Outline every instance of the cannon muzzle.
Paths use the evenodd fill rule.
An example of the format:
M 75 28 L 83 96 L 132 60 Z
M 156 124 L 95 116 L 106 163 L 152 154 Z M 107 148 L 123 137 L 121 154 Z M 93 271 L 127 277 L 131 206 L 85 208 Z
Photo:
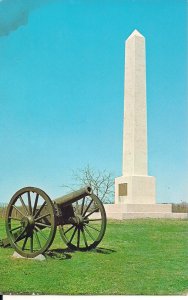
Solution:
M 69 205 L 87 196 L 92 194 L 92 188 L 90 186 L 86 186 L 86 187 L 80 189 L 80 190 L 72 192 L 64 196 L 58 198 L 54 200 L 54 203 L 61 207 L 64 207 Z

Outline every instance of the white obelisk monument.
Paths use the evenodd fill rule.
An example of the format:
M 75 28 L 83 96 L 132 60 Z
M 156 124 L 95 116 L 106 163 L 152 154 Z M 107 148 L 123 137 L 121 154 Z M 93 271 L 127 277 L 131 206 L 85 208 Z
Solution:
M 146 65 L 145 38 L 135 29 L 126 41 L 125 50 L 125 77 L 124 100 L 123 140 L 123 153 L 122 176 L 115 179 L 115 204 L 104 205 L 107 212 L 107 217 L 121 219 L 127 218 L 160 217 L 172 217 L 171 204 L 156 204 L 156 188 L 155 177 L 148 175 L 147 133 L 147 118 L 146 95 Z
M 146 98 L 146 68 L 145 45 L 145 39 L 136 29 L 126 41 L 125 62 L 125 78 L 124 101 L 124 117 L 123 140 L 123 176 L 115 179 L 115 203 L 130 203 L 141 204 L 139 203 L 151 204 L 155 203 L 155 178 L 148 175 L 147 137 L 147 121 Z

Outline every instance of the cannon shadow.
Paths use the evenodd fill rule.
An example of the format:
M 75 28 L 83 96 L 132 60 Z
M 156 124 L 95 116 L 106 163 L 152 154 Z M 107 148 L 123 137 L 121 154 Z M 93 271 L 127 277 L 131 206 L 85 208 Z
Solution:
M 117 252 L 116 250 L 105 248 L 100 247 L 96 248 L 92 250 L 89 251 L 92 252 L 102 254 L 109 254 Z
M 61 260 L 71 259 L 73 257 L 67 252 L 72 252 L 74 251 L 69 251 L 68 247 L 67 249 L 56 249 L 48 250 L 45 254 L 46 257 L 49 258 Z
M 53 259 L 57 259 L 62 260 L 71 259 L 72 257 L 73 256 L 69 253 L 73 253 L 78 252 L 69 248 L 63 249 L 59 248 L 57 249 L 52 249 L 46 252 L 45 255 L 45 256 Z M 83 251 L 86 252 L 91 253 L 104 254 L 108 254 L 108 255 L 112 253 L 117 252 L 115 250 L 106 248 L 99 247 L 88 251 Z

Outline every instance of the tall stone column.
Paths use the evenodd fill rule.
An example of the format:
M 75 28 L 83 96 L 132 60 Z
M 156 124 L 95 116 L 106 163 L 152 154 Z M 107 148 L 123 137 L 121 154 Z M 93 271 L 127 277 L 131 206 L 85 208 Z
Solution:
M 126 41 L 125 54 L 125 77 L 124 100 L 123 142 L 123 153 L 122 176 L 115 179 L 115 204 L 106 204 L 105 208 L 108 218 L 119 219 L 146 218 L 165 218 L 178 217 L 172 214 L 172 204 L 156 204 L 155 185 L 155 178 L 152 176 L 148 176 L 147 134 L 147 120 L 146 97 L 146 68 L 145 45 L 145 39 L 136 29 L 128 38 Z M 187 216 L 182 216 L 183 218 Z
M 115 203 L 130 203 L 134 204 L 147 203 L 155 203 L 155 178 L 148 175 L 147 139 L 147 120 L 146 97 L 146 66 L 145 43 L 145 38 L 136 30 L 126 39 L 125 53 L 125 71 L 124 104 L 124 116 L 123 139 L 123 167 L 122 165 L 123 175 L 115 180 Z

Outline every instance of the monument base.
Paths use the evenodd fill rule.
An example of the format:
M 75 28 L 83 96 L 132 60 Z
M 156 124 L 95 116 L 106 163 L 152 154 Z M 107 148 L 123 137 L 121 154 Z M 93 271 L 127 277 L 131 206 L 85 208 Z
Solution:
M 138 204 L 136 203 L 143 204 L 155 204 L 155 198 L 156 200 L 155 193 L 156 195 L 155 181 L 155 177 L 151 176 L 141 176 L 136 175 L 132 176 L 123 176 L 115 178 L 115 204 Z
M 188 217 L 188 213 L 172 213 L 172 205 L 170 204 L 105 204 L 104 206 L 106 211 L 107 219 L 114 219 L 118 220 L 131 219 L 135 219 L 156 218 L 162 218 L 173 219 L 171 218 L 180 219 L 187 219 Z
M 108 219 L 117 219 L 121 220 L 126 219 L 133 219 L 156 218 L 178 218 L 183 219 L 188 218 L 188 213 L 172 213 L 172 204 L 156 204 L 155 187 L 155 177 L 151 176 L 141 176 L 135 175 L 133 176 L 122 176 L 115 179 L 115 204 L 105 204 L 105 209 Z

